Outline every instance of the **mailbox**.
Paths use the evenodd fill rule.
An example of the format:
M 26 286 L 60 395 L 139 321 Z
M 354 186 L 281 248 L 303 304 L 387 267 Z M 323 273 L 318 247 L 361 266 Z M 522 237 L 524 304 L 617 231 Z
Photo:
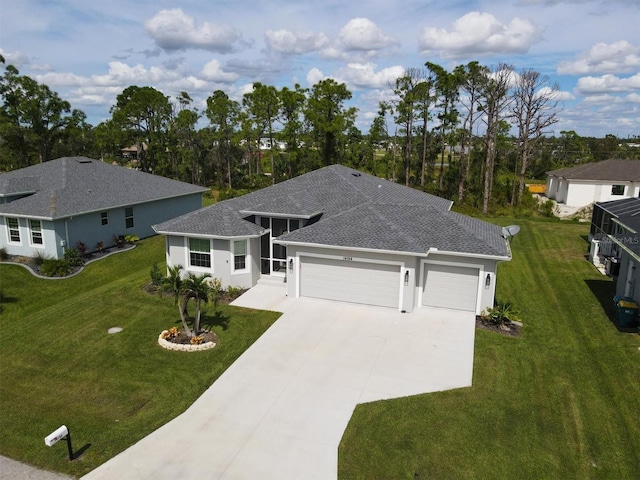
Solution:
M 47 446 L 52 446 L 60 440 L 67 436 L 69 432 L 67 426 L 63 425 L 47 436 L 44 440 Z

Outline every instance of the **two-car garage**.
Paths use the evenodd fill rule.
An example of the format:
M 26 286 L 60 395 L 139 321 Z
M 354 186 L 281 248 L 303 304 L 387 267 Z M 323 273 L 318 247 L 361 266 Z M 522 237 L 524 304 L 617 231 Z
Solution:
M 348 302 L 397 308 L 400 304 L 400 290 L 401 286 L 400 265 L 396 264 L 355 261 L 349 257 L 340 259 L 309 256 L 301 256 L 300 261 L 300 296 L 328 299 Z
M 318 298 L 386 307 L 411 311 L 415 303 L 418 307 L 441 307 L 474 312 L 478 309 L 480 289 L 480 279 L 484 272 L 482 265 L 476 265 L 421 261 L 417 259 L 405 259 L 404 263 L 349 257 L 337 257 L 302 255 L 299 258 L 299 296 Z M 413 264 L 407 260 L 414 260 Z

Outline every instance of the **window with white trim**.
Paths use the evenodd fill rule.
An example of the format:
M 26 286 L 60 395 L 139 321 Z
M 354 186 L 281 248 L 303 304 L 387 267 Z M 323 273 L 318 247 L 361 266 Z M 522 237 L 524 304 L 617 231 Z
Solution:
M 43 244 L 42 225 L 40 220 L 29 220 L 29 223 L 31 242 L 32 245 L 38 245 L 42 246 Z
M 211 258 L 210 239 L 190 238 L 188 239 L 189 247 L 189 262 L 190 266 L 195 267 L 211 268 Z
M 106 211 L 102 212 L 101 211 L 100 217 L 101 215 L 101 225 L 103 226 L 108 225 L 109 221 L 108 220 L 108 212 Z
M 135 227 L 134 226 L 134 219 L 133 208 L 131 207 L 126 207 L 125 210 L 125 225 L 127 229 Z
M 245 240 L 241 240 L 237 241 L 234 241 L 234 271 L 243 270 L 247 269 L 246 264 L 247 241 Z
M 7 218 L 7 225 L 9 241 L 15 243 L 21 243 L 19 224 L 19 220 L 16 218 Z

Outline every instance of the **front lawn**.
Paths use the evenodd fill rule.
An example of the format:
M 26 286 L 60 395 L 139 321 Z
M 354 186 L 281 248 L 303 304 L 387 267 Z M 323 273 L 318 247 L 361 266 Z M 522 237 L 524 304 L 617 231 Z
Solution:
M 612 313 L 614 285 L 586 261 L 588 227 L 582 224 L 548 221 L 516 220 L 523 230 L 512 242 L 513 261 L 499 265 L 497 299 L 514 302 L 524 321 L 523 336 L 516 339 L 477 329 L 473 384 L 470 388 L 361 405 L 357 408 L 342 440 L 339 451 L 339 476 L 340 480 L 365 479 L 534 479 L 579 478 L 636 479 L 640 469 L 640 335 L 618 332 L 609 318 Z
M 207 306 L 203 314 L 203 325 L 210 325 L 220 338 L 220 344 L 212 350 L 196 353 L 171 352 L 158 347 L 157 337 L 163 329 L 180 324 L 179 315 L 172 299 L 146 294 L 142 288 L 149 280 L 149 271 L 153 261 L 162 266 L 164 259 L 164 238 L 156 237 L 140 242 L 135 249 L 92 263 L 76 277 L 60 280 L 43 280 L 35 278 L 20 266 L 0 265 L 0 289 L 4 298 L 0 306 L 0 454 L 44 468 L 79 476 L 93 469 L 181 413 L 243 352 L 275 321 L 280 314 L 222 306 L 215 317 L 213 306 Z M 69 426 L 75 451 L 91 443 L 82 457 L 72 463 L 68 461 L 64 441 L 50 448 L 45 446 L 43 438 L 62 424 Z M 110 327 L 122 327 L 124 331 L 114 334 L 106 333 Z

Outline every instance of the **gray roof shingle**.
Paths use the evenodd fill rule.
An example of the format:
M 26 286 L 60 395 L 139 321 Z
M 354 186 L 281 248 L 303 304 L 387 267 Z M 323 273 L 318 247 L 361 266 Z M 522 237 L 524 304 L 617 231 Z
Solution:
M 340 247 L 372 249 L 402 252 L 426 253 L 430 247 L 444 251 L 506 257 L 511 254 L 498 226 L 450 211 L 451 201 L 338 165 L 332 165 L 243 196 L 222 202 L 163 223 L 154 227 L 158 233 L 170 233 L 227 237 L 260 235 L 263 229 L 248 220 L 249 214 L 255 212 L 283 216 L 306 218 L 321 211 L 319 221 L 279 237 L 284 242 L 310 243 Z
M 50 219 L 63 218 L 84 213 L 128 205 L 133 205 L 161 199 L 206 192 L 205 188 L 151 174 L 129 169 L 82 157 L 66 157 L 6 173 L 0 175 L 0 195 L 5 196 L 14 194 L 36 192 L 28 196 L 0 205 L 0 214 L 9 214 L 30 216 Z M 26 188 L 26 192 L 20 190 Z
M 640 160 L 630 160 L 610 159 L 606 160 L 579 165 L 574 167 L 563 168 L 547 172 L 547 174 L 572 180 L 591 180 L 633 182 L 640 181 Z

